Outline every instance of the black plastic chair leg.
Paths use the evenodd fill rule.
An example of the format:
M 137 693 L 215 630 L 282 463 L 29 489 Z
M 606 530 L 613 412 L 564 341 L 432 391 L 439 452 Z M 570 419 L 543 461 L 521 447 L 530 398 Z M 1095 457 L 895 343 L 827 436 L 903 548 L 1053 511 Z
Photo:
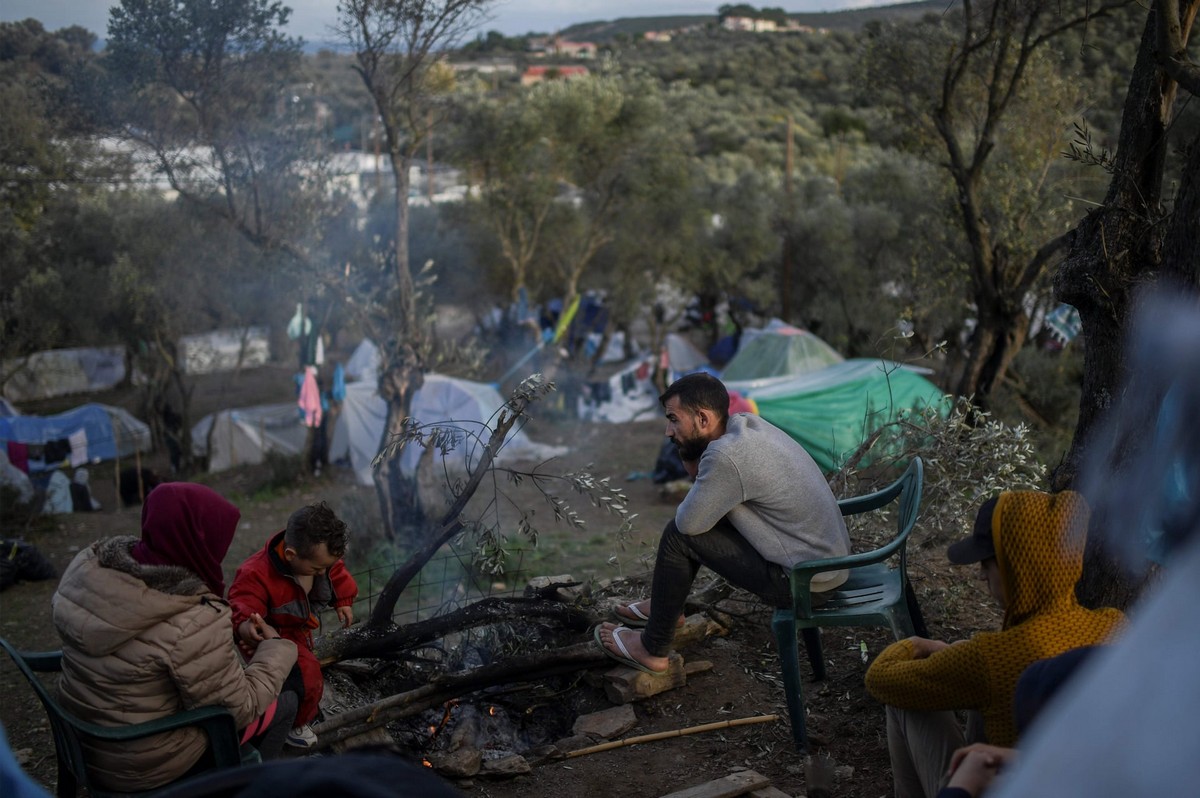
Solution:
M 823 681 L 826 677 L 826 669 L 824 660 L 819 628 L 803 628 L 802 634 L 808 658 L 814 674 L 814 681 Z
M 905 599 L 910 618 L 916 635 L 922 637 L 927 638 L 930 636 L 912 586 L 911 582 L 906 582 L 905 587 Z

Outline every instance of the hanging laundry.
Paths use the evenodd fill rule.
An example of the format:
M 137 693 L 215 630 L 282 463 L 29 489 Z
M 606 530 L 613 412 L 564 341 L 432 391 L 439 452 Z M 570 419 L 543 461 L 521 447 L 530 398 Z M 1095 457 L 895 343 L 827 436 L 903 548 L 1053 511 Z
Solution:
M 86 430 L 82 428 L 68 436 L 70 447 L 70 462 L 72 467 L 78 467 L 88 462 L 88 439 Z
M 315 367 L 310 366 L 305 368 L 303 379 L 298 400 L 298 405 L 301 411 L 304 425 L 308 427 L 319 427 L 322 417 L 320 392 L 316 379 L 317 371 Z

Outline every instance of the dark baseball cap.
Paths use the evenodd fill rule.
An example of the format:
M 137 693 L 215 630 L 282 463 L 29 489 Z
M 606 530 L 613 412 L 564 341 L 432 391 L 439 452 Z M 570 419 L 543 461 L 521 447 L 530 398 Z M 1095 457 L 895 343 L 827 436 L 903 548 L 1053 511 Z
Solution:
M 978 511 L 971 535 L 949 546 L 947 550 L 947 557 L 952 564 L 963 565 L 973 564 L 996 556 L 992 533 L 992 520 L 998 497 L 993 497 L 985 502 Z

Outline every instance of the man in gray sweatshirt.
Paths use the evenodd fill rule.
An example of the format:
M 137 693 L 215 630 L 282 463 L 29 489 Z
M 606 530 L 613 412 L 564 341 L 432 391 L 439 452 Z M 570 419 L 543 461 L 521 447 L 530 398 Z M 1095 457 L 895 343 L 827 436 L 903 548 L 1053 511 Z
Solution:
M 676 380 L 660 397 L 667 420 L 666 433 L 678 449 L 686 471 L 696 481 L 663 532 L 654 568 L 650 600 L 631 604 L 618 610 L 626 625 L 606 623 L 596 628 L 596 639 L 610 657 L 651 674 L 665 672 L 675 627 L 699 567 L 706 566 L 736 586 L 751 591 L 774 607 L 791 606 L 789 572 L 797 562 L 849 554 L 849 536 L 836 500 L 812 457 L 786 433 L 749 412 L 728 415 L 729 395 L 722 382 L 709 374 L 695 373 Z M 832 590 L 847 580 L 846 570 L 816 575 L 811 586 L 815 593 Z

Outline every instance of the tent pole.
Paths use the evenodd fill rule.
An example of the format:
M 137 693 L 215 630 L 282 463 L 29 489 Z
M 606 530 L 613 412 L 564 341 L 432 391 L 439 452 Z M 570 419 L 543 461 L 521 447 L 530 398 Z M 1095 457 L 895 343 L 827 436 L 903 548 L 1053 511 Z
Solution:
M 116 442 L 114 461 L 114 481 L 116 489 L 116 505 L 118 509 L 124 509 L 120 488 L 120 434 L 113 424 L 114 438 Z
M 135 466 L 137 474 L 138 488 L 138 494 L 140 502 L 144 504 L 145 500 L 144 482 L 142 476 L 142 471 L 140 453 L 140 448 L 135 448 Z

